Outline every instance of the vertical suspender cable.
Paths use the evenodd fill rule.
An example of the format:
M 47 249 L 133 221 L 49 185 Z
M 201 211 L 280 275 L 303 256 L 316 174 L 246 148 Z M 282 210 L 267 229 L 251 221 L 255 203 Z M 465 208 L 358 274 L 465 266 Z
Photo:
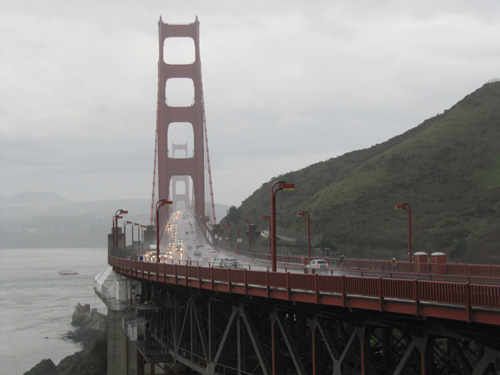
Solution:
M 154 163 L 153 174 L 152 191 L 151 212 L 150 221 L 150 225 L 154 225 L 154 213 L 155 197 L 155 193 L 156 173 L 157 153 L 158 139 L 158 132 L 156 129 L 155 140 Z
M 150 225 L 154 225 L 154 220 L 155 196 L 156 174 L 157 169 L 156 167 L 157 161 L 158 141 L 159 119 L 159 107 L 160 79 L 159 77 L 158 82 L 157 108 L 156 115 L 156 125 L 155 138 L 154 161 L 153 173 L 152 192 L 151 210 L 150 219 Z
M 214 226 L 216 223 L 216 217 L 214 199 L 211 172 L 209 152 L 208 141 L 206 121 L 204 103 L 203 84 L 201 64 L 201 57 L 199 66 L 200 68 L 200 75 L 201 97 L 201 101 L 203 117 L 203 123 L 205 139 L 205 144 L 207 159 L 207 163 L 209 179 L 210 193 L 211 197 L 211 201 L 213 224 Z
M 213 220 L 213 225 L 217 224 L 216 223 L 216 216 L 214 203 L 214 199 L 212 181 L 211 172 L 210 161 L 209 152 L 208 141 L 206 123 L 205 119 L 205 115 L 203 115 L 203 119 L 205 132 L 205 139 L 206 147 L 207 161 L 209 180 L 211 199 L 212 212 Z

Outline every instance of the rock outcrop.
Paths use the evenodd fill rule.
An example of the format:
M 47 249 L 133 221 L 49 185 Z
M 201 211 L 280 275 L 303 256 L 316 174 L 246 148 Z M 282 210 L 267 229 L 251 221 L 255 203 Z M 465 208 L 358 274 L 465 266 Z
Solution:
M 68 332 L 64 337 L 78 343 L 82 343 L 83 348 L 87 348 L 91 343 L 105 331 L 106 319 L 105 315 L 94 310 L 92 310 L 88 304 L 84 305 L 78 304 L 75 308 L 75 310 L 72 316 L 72 325 L 78 328 L 74 331 Z
M 37 365 L 27 372 L 24 373 L 24 375 L 60 375 L 60 374 L 56 366 L 51 359 L 45 359 L 41 361 L 37 364 Z
M 75 308 L 72 318 L 72 325 L 77 327 L 75 331 L 71 331 L 63 336 L 77 343 L 82 343 L 83 350 L 66 357 L 56 366 L 51 359 L 44 359 L 23 375 L 106 375 L 107 341 L 105 328 L 106 322 L 106 316 L 90 308 L 90 305 L 84 305 L 78 304 Z

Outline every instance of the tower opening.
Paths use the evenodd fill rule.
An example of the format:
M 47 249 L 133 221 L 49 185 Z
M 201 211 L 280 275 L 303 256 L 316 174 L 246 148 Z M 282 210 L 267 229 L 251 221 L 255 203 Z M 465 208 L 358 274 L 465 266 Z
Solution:
M 195 50 L 194 39 L 187 37 L 172 37 L 170 38 L 166 38 L 163 45 L 163 52 L 164 62 L 168 64 L 178 64 L 183 65 L 192 64 L 195 60 Z
M 193 80 L 190 78 L 169 78 L 166 83 L 165 96 L 167 105 L 173 107 L 188 107 L 193 105 L 195 101 L 195 93 Z
M 168 130 L 168 134 L 167 134 L 170 145 L 173 146 L 169 150 L 169 157 L 176 159 L 179 158 L 189 158 L 193 157 L 194 153 L 194 136 L 193 127 L 191 123 L 185 122 L 176 122 L 169 124 Z

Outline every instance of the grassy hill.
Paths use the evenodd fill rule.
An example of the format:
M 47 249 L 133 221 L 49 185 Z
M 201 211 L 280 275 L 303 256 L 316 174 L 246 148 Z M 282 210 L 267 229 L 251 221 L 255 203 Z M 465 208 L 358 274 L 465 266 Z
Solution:
M 356 151 L 274 178 L 252 194 L 237 210 L 240 217 L 258 221 L 258 217 L 269 214 L 271 184 L 278 179 L 297 184 L 295 192 L 280 192 L 277 205 L 278 233 L 290 233 L 304 243 L 307 229 L 303 218 L 297 218 L 296 213 L 303 210 L 309 211 L 311 218 L 311 232 L 313 239 L 350 257 L 369 257 L 385 259 L 394 256 L 407 259 L 407 213 L 395 210 L 394 205 L 403 202 L 410 204 L 412 209 L 413 251 L 444 251 L 450 260 L 480 263 L 500 263 L 500 82 L 491 82 L 466 97 L 444 113 L 425 121 L 420 125 L 383 143 L 367 149 Z

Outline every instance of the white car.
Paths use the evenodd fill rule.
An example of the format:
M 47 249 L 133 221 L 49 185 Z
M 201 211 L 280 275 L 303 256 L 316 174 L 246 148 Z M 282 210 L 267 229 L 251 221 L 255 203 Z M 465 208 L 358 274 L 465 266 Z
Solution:
M 238 266 L 238 260 L 236 259 L 230 258 L 226 258 L 221 260 L 220 266 L 226 268 L 237 268 Z
M 310 263 L 305 267 L 308 269 L 312 269 L 318 271 L 325 271 L 327 270 L 329 266 L 326 260 L 320 259 L 314 259 L 310 261 Z

